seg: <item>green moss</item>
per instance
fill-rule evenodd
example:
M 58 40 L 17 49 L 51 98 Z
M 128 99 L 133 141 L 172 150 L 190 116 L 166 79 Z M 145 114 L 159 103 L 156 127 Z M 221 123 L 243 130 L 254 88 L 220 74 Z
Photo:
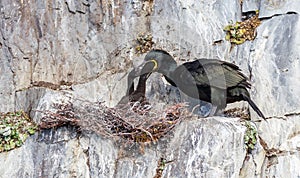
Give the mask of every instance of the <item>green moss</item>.
M 256 126 L 253 126 L 248 120 L 247 122 L 246 120 L 245 125 L 247 128 L 246 132 L 244 136 L 244 140 L 245 146 L 248 152 L 251 152 L 254 148 L 257 142 L 257 131 L 255 127 Z
M 37 125 L 33 123 L 26 113 L 23 111 L 15 111 L 17 112 L 0 113 L 0 152 L 12 150 L 13 149 L 21 146 L 25 141 L 28 137 L 30 135 L 34 134 L 37 129 Z

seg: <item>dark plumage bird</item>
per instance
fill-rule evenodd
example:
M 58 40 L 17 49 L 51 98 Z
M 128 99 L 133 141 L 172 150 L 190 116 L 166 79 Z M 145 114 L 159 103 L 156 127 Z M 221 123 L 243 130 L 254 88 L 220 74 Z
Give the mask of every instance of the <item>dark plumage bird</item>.
M 142 75 L 146 73 L 157 72 L 161 73 L 171 85 L 178 87 L 182 92 L 191 97 L 212 103 L 212 105 L 217 106 L 218 111 L 224 109 L 228 103 L 231 103 L 244 100 L 247 101 L 260 117 L 265 118 L 263 114 L 253 101 L 251 99 L 247 89 L 251 86 L 246 76 L 242 73 L 238 66 L 228 62 L 215 59 L 198 59 L 194 61 L 185 63 L 181 65 L 177 66 L 177 64 L 170 54 L 162 50 L 151 50 L 145 57 L 144 63 L 138 68 L 130 72 L 128 79 L 128 93 L 132 92 L 132 84 L 135 77 Z M 146 65 L 147 67 L 142 67 Z
M 135 91 L 134 89 L 134 85 L 133 81 L 134 79 L 133 77 L 136 72 L 135 70 L 132 70 L 129 74 L 128 78 L 130 82 L 130 84 L 128 84 L 129 87 L 125 96 L 121 98 L 121 99 L 118 104 L 118 106 L 126 104 L 130 102 L 137 102 L 137 101 L 141 102 L 145 101 L 146 97 L 145 98 L 146 86 L 146 82 L 150 75 L 153 68 L 154 68 L 154 64 L 152 63 L 146 63 L 141 70 L 139 80 Z

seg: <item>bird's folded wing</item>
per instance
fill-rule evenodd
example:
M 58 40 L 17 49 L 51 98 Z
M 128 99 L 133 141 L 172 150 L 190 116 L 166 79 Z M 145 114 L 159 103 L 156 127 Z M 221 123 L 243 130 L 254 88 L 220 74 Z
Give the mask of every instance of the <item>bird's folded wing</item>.
M 218 88 L 222 89 L 226 89 L 232 87 L 237 86 L 241 84 L 247 87 L 251 86 L 247 81 L 247 77 L 241 73 L 239 68 L 235 65 L 224 61 L 205 59 L 201 59 L 192 62 L 188 62 L 178 67 L 176 71 L 178 77 L 180 77 L 183 82 L 187 85 L 209 86 Z

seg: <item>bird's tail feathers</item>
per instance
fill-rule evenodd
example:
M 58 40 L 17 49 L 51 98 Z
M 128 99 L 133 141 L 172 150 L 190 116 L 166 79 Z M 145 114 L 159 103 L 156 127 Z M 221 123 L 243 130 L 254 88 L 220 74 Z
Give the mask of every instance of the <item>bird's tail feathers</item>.
M 245 95 L 243 95 L 243 97 L 250 105 L 255 112 L 261 117 L 265 120 L 266 120 L 265 116 L 263 114 L 255 103 L 251 100 L 249 96 Z

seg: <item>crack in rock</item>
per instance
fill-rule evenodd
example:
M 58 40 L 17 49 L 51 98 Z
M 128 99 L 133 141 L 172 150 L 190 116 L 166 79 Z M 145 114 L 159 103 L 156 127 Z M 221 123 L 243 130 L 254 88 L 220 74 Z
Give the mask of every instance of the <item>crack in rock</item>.
M 299 14 L 296 12 L 286 12 L 288 13 L 279 14 L 275 14 L 271 16 L 264 17 L 260 17 L 258 18 L 262 21 L 272 19 L 274 17 L 279 16 L 283 16 L 293 14 Z

